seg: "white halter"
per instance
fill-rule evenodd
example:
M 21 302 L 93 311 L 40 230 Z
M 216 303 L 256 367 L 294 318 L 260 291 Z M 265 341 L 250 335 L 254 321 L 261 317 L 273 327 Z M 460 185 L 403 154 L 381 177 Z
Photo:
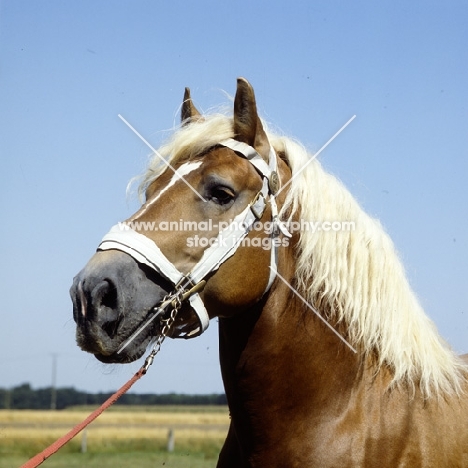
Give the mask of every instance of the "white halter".
M 197 287 L 209 274 L 215 271 L 229 258 L 234 255 L 238 247 L 251 230 L 255 222 L 262 218 L 269 197 L 272 214 L 273 227 L 270 233 L 270 275 L 264 294 L 269 290 L 276 276 L 277 268 L 277 254 L 278 242 L 273 241 L 280 236 L 280 231 L 287 236 L 292 236 L 278 219 L 278 213 L 275 196 L 279 188 L 279 181 L 277 171 L 277 157 L 275 151 L 271 148 L 268 165 L 252 146 L 232 139 L 228 139 L 219 144 L 225 146 L 240 154 L 251 162 L 263 178 L 263 186 L 249 205 L 233 219 L 230 225 L 218 233 L 216 240 L 204 251 L 201 259 L 187 275 L 183 275 L 165 256 L 154 241 L 135 231 L 123 223 L 113 226 L 100 243 L 98 250 L 107 250 L 114 249 L 122 251 L 133 257 L 137 262 L 148 266 L 174 284 L 178 292 L 184 293 L 184 299 L 188 298 L 191 306 L 197 315 L 199 323 L 197 327 L 180 335 L 187 339 L 200 335 L 209 326 L 209 316 L 198 292 L 203 287 Z

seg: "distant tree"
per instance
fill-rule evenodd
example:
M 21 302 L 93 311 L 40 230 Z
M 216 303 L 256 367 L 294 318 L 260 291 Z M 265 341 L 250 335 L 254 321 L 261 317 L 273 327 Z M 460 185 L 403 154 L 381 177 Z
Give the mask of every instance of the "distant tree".
M 165 394 L 139 394 L 129 393 L 124 395 L 117 401 L 116 405 L 226 405 L 227 402 L 225 394 L 190 395 L 173 393 Z M 50 409 L 51 399 L 51 387 L 39 389 L 32 389 L 29 383 L 25 383 L 10 389 L 6 389 L 0 388 L 0 409 Z M 99 393 L 93 394 L 77 390 L 70 387 L 68 388 L 60 388 L 56 390 L 56 407 L 58 410 L 74 406 L 83 405 L 91 405 L 96 406 L 101 404 L 112 395 L 109 393 Z

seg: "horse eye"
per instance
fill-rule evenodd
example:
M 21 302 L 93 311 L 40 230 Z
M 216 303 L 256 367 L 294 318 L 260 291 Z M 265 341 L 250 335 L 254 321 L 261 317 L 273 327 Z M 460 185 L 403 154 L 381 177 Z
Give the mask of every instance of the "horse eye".
M 211 189 L 209 196 L 210 200 L 220 205 L 225 205 L 231 202 L 235 197 L 235 193 L 230 189 L 226 187 L 222 186 L 216 186 Z

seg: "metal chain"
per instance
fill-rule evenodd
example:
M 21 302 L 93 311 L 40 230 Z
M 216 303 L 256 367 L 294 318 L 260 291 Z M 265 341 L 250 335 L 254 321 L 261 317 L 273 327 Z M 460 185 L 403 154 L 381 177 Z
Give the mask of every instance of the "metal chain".
M 155 356 L 160 352 L 161 346 L 175 321 L 177 315 L 182 305 L 181 296 L 183 292 L 182 288 L 175 293 L 169 294 L 164 297 L 163 302 L 173 297 L 172 304 L 171 302 L 172 308 L 171 313 L 167 319 L 161 319 L 161 322 L 164 322 L 161 332 L 158 336 L 156 341 L 149 355 L 148 355 L 142 368 L 145 373 L 154 361 Z

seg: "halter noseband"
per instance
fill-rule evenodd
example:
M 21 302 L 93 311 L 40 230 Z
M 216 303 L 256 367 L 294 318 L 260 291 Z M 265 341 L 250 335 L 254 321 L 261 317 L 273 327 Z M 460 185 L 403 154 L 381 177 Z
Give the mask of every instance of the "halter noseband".
M 277 268 L 277 255 L 278 243 L 273 241 L 280 235 L 280 231 L 287 237 L 291 236 L 284 225 L 279 221 L 275 196 L 279 189 L 279 180 L 277 170 L 277 157 L 275 152 L 271 147 L 268 164 L 253 147 L 233 139 L 228 139 L 219 144 L 227 147 L 249 160 L 263 178 L 263 187 L 242 212 L 238 214 L 226 228 L 219 232 L 215 241 L 204 251 L 201 259 L 186 276 L 180 272 L 164 255 L 154 241 L 132 229 L 128 225 L 120 224 L 113 226 L 100 243 L 97 250 L 106 250 L 115 249 L 126 253 L 134 258 L 138 263 L 147 265 L 168 280 L 175 286 L 175 290 L 169 297 L 184 300 L 188 299 L 198 318 L 198 325 L 188 330 L 181 328 L 177 337 L 190 338 L 197 336 L 204 332 L 208 327 L 210 319 L 199 293 L 203 287 L 205 278 L 211 273 L 215 271 L 229 258 L 234 255 L 242 241 L 251 230 L 255 222 L 262 218 L 269 197 L 272 214 L 272 222 L 270 250 L 270 275 L 264 294 L 269 290 L 276 276 Z M 167 300 L 155 308 L 158 316 L 172 302 Z M 144 328 L 140 327 L 131 339 Z

